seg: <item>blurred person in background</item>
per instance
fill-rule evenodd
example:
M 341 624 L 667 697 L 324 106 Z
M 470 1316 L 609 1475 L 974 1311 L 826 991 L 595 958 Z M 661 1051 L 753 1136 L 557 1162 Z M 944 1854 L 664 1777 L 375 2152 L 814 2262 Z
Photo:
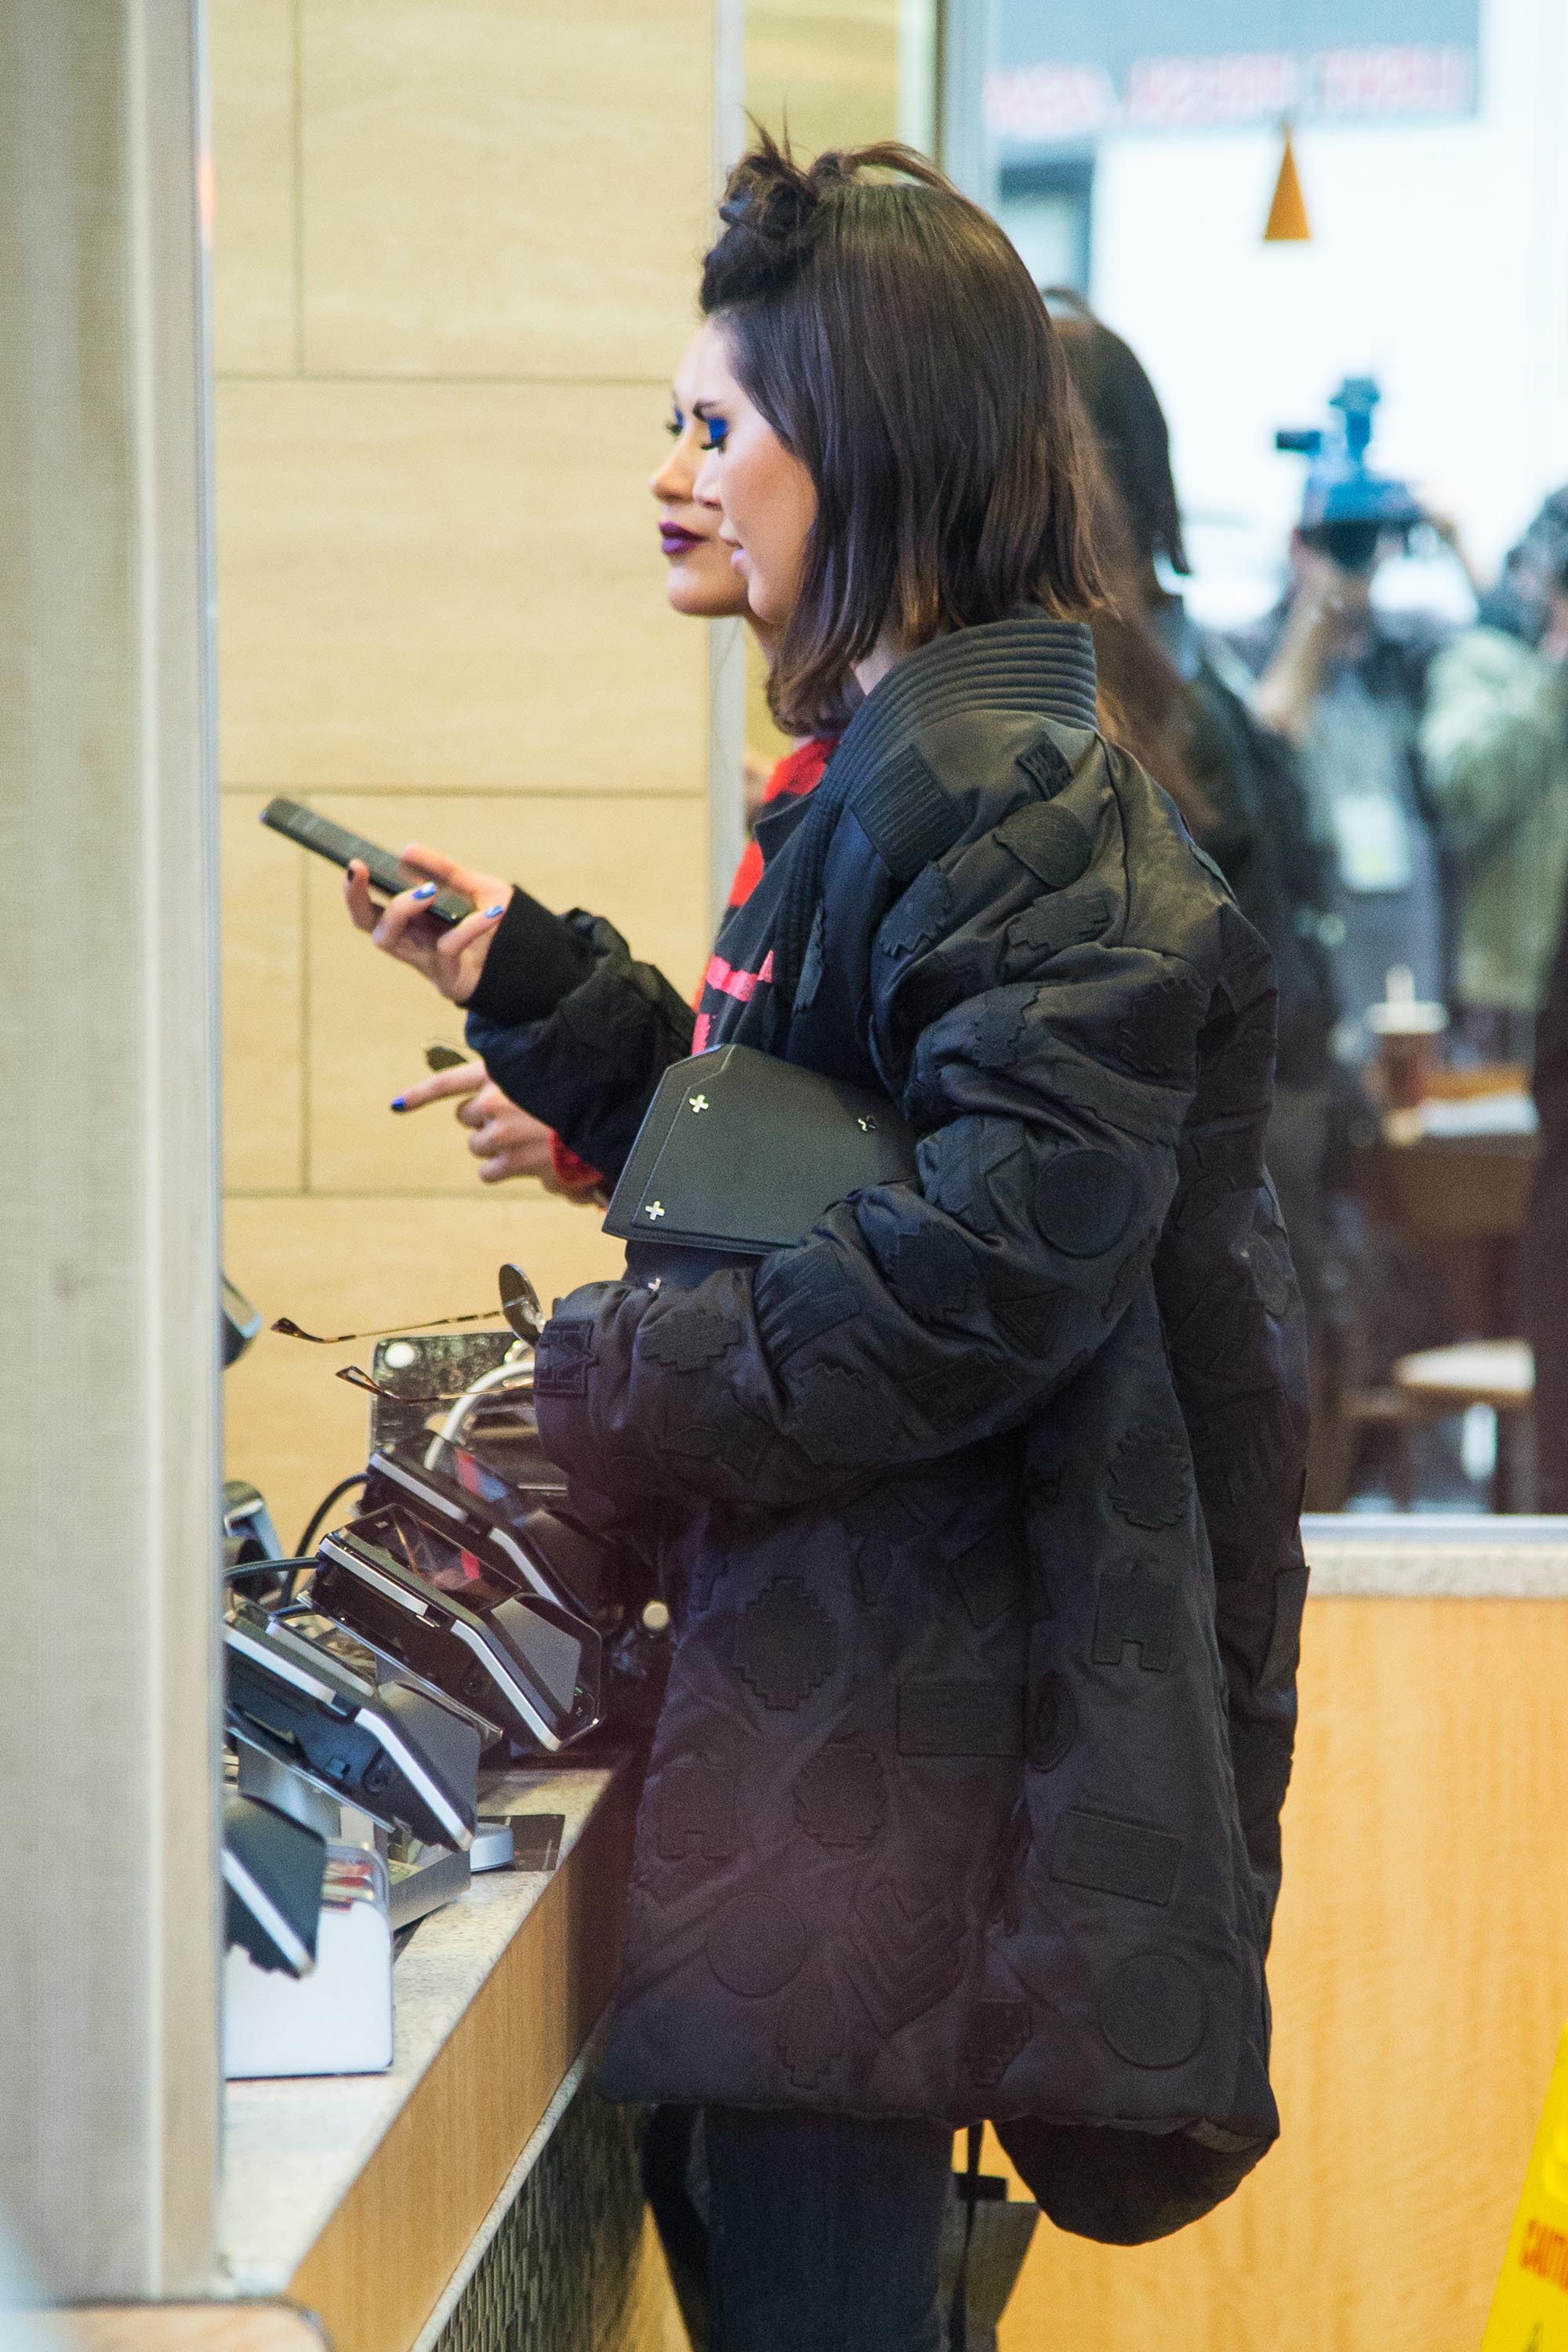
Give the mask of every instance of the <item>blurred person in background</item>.
M 1426 613 L 1380 613 L 1372 598 L 1373 581 L 1391 541 L 1378 524 L 1340 522 L 1300 528 L 1291 537 L 1288 592 L 1271 614 L 1232 639 L 1253 675 L 1252 709 L 1259 720 L 1296 747 L 1315 833 L 1331 854 L 1333 901 L 1326 931 L 1342 1012 L 1336 1050 L 1352 1064 L 1368 1060 L 1373 1042 L 1364 1016 L 1384 995 L 1390 968 L 1407 966 L 1422 999 L 1445 999 L 1448 945 L 1444 875 L 1418 740 L 1429 666 L 1449 625 Z
M 1221 867 L 1243 911 L 1269 943 L 1279 988 L 1277 1079 L 1267 1150 L 1307 1309 L 1314 1384 L 1315 1453 L 1309 1472 L 1309 1506 L 1333 1507 L 1342 1499 L 1347 1466 L 1340 1454 L 1331 1399 L 1351 1307 L 1350 1270 L 1360 1246 L 1354 1214 L 1335 1183 L 1336 1139 L 1361 1099 L 1331 1052 L 1338 1011 L 1323 930 L 1334 887 L 1330 863 L 1314 835 L 1294 750 L 1257 720 L 1247 705 L 1251 678 L 1230 647 L 1199 628 L 1162 576 L 1189 573 L 1165 418 L 1152 384 L 1134 352 L 1071 292 L 1047 290 L 1071 375 L 1089 416 L 1109 486 L 1110 511 L 1100 518 L 1100 545 L 1108 551 L 1121 613 L 1094 617 L 1102 686 L 1120 705 L 1152 709 L 1151 691 L 1137 685 L 1157 663 L 1172 681 L 1163 740 L 1140 750 L 1140 758 L 1174 794 L 1199 842 Z
M 657 505 L 660 551 L 667 563 L 666 598 L 676 613 L 697 619 L 745 618 L 766 656 L 777 632 L 749 611 L 743 583 L 718 538 L 719 515 L 694 499 L 695 480 L 710 445 L 707 426 L 691 413 L 692 388 L 700 369 L 706 328 L 693 337 L 675 375 L 668 429 L 672 446 L 648 484 Z M 478 1059 L 445 1067 L 404 1089 L 390 1108 L 402 1115 L 450 1100 L 485 1185 L 531 1176 L 547 1190 L 589 1204 L 601 1199 L 599 1174 L 565 1150 L 549 1127 L 507 1097 Z M 775 801 L 805 793 L 818 782 L 834 744 L 832 737 L 804 740 L 773 764 L 747 752 L 745 783 L 749 824 Z M 438 858 L 441 877 L 481 906 L 510 895 L 505 884 Z M 754 840 L 746 846 L 727 904 L 742 904 L 761 873 L 761 852 Z M 345 886 L 362 929 L 372 929 L 379 915 L 364 888 L 355 899 L 352 883 Z M 420 871 L 437 873 L 426 845 L 408 844 L 405 861 Z
M 1484 1059 L 1529 1063 L 1552 951 L 1558 937 L 1568 856 L 1568 492 L 1548 501 L 1504 569 L 1505 599 L 1488 600 L 1492 621 L 1461 634 L 1441 650 L 1432 666 L 1420 744 L 1453 878 L 1457 929 L 1456 1014 L 1462 1040 Z
M 1520 1253 L 1524 1332 L 1534 1352 L 1535 1509 L 1545 1514 L 1568 1514 L 1568 904 L 1560 910 L 1561 931 L 1539 1020 L 1532 1087 L 1540 1120 L 1541 1145 Z
M 1537 1011 L 1532 1087 L 1540 1120 L 1541 1144 L 1521 1255 L 1522 1322 L 1533 1351 L 1537 1510 L 1549 1514 L 1568 1513 L 1568 903 L 1558 896 L 1556 945 Z M 1483 650 L 1500 681 L 1496 711 L 1478 713 L 1478 728 L 1500 754 L 1505 743 L 1553 811 L 1568 794 L 1568 491 L 1565 488 L 1549 497 L 1505 564 L 1503 579 L 1481 606 L 1489 641 Z M 1527 921 L 1533 921 L 1544 893 L 1528 875 L 1520 887 Z M 1543 830 L 1544 807 L 1535 812 L 1535 829 Z

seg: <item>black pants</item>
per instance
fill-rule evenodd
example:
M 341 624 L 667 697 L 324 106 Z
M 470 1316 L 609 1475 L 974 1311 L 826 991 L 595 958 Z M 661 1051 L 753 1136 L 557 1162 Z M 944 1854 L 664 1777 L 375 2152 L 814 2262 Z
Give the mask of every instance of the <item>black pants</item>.
M 711 2352 L 940 2352 L 943 2340 L 938 2293 L 939 2246 L 951 2173 L 952 2126 L 903 2120 L 869 2121 L 825 2115 L 709 2108 L 703 2117 L 708 2192 L 706 2342 Z M 648 2145 L 648 2188 L 693 2341 L 700 2337 L 702 2315 L 696 2286 L 703 2225 L 685 2195 L 684 2151 L 689 2143 L 690 2112 L 664 2109 L 656 2114 Z

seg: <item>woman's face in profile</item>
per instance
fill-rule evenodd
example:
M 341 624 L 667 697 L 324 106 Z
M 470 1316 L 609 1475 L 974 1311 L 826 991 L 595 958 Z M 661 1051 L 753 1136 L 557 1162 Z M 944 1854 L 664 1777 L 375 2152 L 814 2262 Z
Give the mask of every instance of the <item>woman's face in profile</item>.
M 658 527 L 661 550 L 668 564 L 667 598 L 672 608 L 687 616 L 714 618 L 739 615 L 747 610 L 745 586 L 731 562 L 731 550 L 719 541 L 721 516 L 713 506 L 697 503 L 693 494 L 698 473 L 704 462 L 709 438 L 707 427 L 693 413 L 704 349 L 714 331 L 706 327 L 691 340 L 674 380 L 671 415 L 667 427 L 673 446 L 648 485 L 659 508 Z
M 817 511 L 816 495 L 808 469 L 783 443 L 742 390 L 732 372 L 727 341 L 721 329 L 712 329 L 700 349 L 693 411 L 706 425 L 708 453 L 694 489 L 698 502 L 722 511 L 721 537 L 744 583 L 749 609 L 760 622 L 775 625 L 787 620 L 798 595 L 806 542 Z

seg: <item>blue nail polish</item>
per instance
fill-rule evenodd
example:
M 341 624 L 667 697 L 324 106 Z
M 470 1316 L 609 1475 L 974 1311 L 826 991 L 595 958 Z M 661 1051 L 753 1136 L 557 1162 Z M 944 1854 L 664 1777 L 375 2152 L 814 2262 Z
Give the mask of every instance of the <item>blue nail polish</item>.
M 487 919 L 493 919 L 501 915 L 503 908 L 500 903 L 487 910 Z
M 432 881 L 416 888 L 413 894 L 414 899 L 419 902 L 427 901 L 437 894 L 437 885 Z
M 393 1099 L 390 1108 L 395 1112 L 403 1112 L 405 1108 L 405 1097 L 400 1096 Z

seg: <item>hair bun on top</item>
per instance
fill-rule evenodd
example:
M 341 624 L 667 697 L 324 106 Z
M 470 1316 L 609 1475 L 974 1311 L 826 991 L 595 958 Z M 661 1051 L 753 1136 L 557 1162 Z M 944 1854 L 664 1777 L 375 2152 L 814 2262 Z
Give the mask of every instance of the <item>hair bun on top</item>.
M 869 169 L 947 190 L 949 184 L 927 160 L 900 142 L 887 142 L 850 151 L 827 150 L 807 163 L 798 162 L 785 136 L 782 143 L 758 125 L 753 146 L 731 169 L 719 211 L 725 228 L 705 257 L 700 301 L 705 315 L 780 294 L 790 285 L 816 247 L 837 198 L 861 184 L 861 174 Z
M 705 258 L 702 298 L 705 311 L 778 292 L 797 273 L 814 240 L 823 187 L 828 177 L 842 177 L 842 172 L 825 173 L 824 164 L 838 164 L 838 157 L 820 157 L 810 166 L 797 163 L 786 143 L 782 146 L 764 131 L 759 131 L 756 144 L 732 167 L 719 210 L 725 228 Z

